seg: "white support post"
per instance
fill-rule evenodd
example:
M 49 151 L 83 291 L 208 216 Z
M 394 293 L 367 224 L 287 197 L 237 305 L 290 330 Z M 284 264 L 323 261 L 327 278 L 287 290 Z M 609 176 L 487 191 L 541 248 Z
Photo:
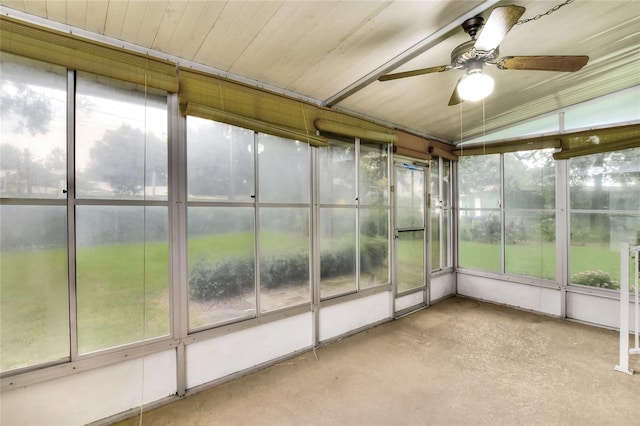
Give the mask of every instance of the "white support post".
M 629 354 L 636 354 L 640 353 L 640 349 L 638 346 L 639 303 L 638 290 L 638 264 L 639 246 L 631 248 L 628 242 L 622 242 L 620 252 L 620 325 L 619 348 L 619 363 L 615 366 L 614 370 L 628 374 L 633 374 L 633 370 L 629 369 Z M 630 280 L 629 273 L 629 257 L 632 252 L 635 252 L 634 272 L 635 292 L 634 302 L 635 328 L 634 332 L 635 336 L 635 348 L 629 350 L 629 284 Z
M 619 355 L 619 363 L 615 366 L 614 370 L 628 374 L 633 374 L 633 370 L 630 370 L 628 365 L 629 349 L 629 279 L 628 275 L 629 263 L 629 242 L 622 242 L 620 250 L 620 310 Z
M 634 290 L 635 295 L 634 300 L 634 314 L 635 318 L 634 335 L 635 346 L 628 352 L 631 354 L 640 354 L 640 346 L 639 342 L 640 328 L 640 300 L 639 296 L 640 290 L 639 282 L 640 272 L 640 246 L 636 246 L 632 251 L 636 252 L 635 253 L 634 272 Z

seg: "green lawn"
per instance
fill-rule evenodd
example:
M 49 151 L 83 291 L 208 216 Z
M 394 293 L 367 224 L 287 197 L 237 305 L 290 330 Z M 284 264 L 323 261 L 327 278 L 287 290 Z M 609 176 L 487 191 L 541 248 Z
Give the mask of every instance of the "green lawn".
M 555 243 L 546 243 L 541 245 L 508 245 L 506 252 L 506 272 L 512 274 L 555 279 L 556 260 Z M 602 270 L 610 274 L 614 279 L 619 281 L 620 275 L 620 255 L 618 251 L 611 250 L 608 244 L 596 245 L 572 246 L 570 252 L 570 275 L 585 271 Z M 466 268 L 497 272 L 500 272 L 500 244 L 492 244 L 463 241 L 460 244 L 460 253 L 459 257 L 461 266 Z

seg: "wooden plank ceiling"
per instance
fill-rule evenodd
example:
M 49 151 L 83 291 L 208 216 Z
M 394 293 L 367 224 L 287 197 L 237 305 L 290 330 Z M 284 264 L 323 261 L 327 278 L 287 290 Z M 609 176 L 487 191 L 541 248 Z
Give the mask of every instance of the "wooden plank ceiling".
M 590 62 L 579 72 L 501 71 L 494 67 L 484 68 L 496 81 L 495 92 L 483 103 L 466 103 L 453 107 L 446 106 L 452 91 L 463 71 L 456 70 L 381 83 L 374 79 L 384 71 L 401 71 L 448 64 L 451 50 L 469 39 L 459 25 L 465 18 L 480 13 L 486 18 L 495 5 L 517 4 L 527 8 L 523 19 L 541 14 L 565 0 L 461 1 L 246 1 L 78 0 L 0 0 L 3 12 L 27 19 L 33 16 L 94 33 L 106 40 L 120 40 L 208 67 L 215 72 L 295 93 L 320 103 L 368 117 L 420 134 L 433 136 L 453 143 L 548 112 L 640 84 L 640 1 L 577 0 L 549 15 L 513 28 L 500 46 L 500 55 L 590 55 Z M 409 61 L 411 50 L 421 46 L 424 51 Z

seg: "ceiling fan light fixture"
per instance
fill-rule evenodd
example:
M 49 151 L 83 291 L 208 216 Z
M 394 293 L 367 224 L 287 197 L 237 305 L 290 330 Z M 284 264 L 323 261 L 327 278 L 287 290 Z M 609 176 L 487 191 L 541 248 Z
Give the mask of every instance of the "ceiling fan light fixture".
M 457 86 L 458 96 L 465 101 L 475 102 L 485 98 L 493 92 L 494 86 L 494 81 L 492 77 L 483 73 L 481 69 L 473 69 L 468 72 L 460 81 Z

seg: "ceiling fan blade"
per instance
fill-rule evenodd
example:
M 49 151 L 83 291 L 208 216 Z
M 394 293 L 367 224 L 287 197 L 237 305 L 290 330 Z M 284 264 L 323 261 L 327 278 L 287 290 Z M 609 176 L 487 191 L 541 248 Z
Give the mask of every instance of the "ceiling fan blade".
M 574 72 L 579 70 L 588 63 L 589 57 L 584 55 L 579 55 L 575 56 L 507 56 L 500 59 L 496 64 L 499 69 L 516 70 L 532 70 L 549 71 Z
M 449 101 L 448 106 L 452 106 L 457 105 L 463 102 L 463 100 L 459 97 L 457 87 L 458 89 L 458 85 L 462 79 L 462 76 L 457 82 L 454 88 L 453 92 Z
M 404 72 L 395 73 L 391 74 L 384 75 L 378 78 L 379 81 L 385 81 L 403 78 L 409 77 L 431 73 L 438 72 L 442 72 L 451 69 L 451 66 L 447 65 L 433 67 L 420 69 Z
M 480 33 L 474 45 L 475 49 L 481 51 L 490 51 L 498 47 L 506 35 L 517 22 L 526 9 L 521 6 L 509 5 L 494 8 L 491 13 L 487 21 L 480 31 Z

